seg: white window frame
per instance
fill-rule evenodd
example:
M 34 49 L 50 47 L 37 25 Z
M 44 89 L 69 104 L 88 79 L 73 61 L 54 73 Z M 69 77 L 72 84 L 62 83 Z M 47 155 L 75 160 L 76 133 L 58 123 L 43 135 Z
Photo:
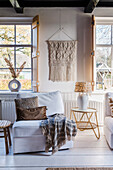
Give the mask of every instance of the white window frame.
M 32 57 L 33 45 L 32 47 L 33 42 L 32 27 L 32 19 L 34 18 L 30 17 L 0 17 L 0 25 L 14 25 L 14 31 L 16 34 L 16 25 L 31 25 L 31 44 L 26 44 L 20 45 L 16 44 L 16 37 L 14 37 L 14 44 L 9 45 L 11 44 L 6 45 L 8 44 L 5 45 L 4 43 L 4 45 L 0 44 L 0 47 L 14 47 L 14 60 L 16 61 L 16 55 L 15 50 L 16 52 L 16 47 L 31 47 L 31 67 L 29 68 L 23 68 L 25 69 L 23 70 L 28 69 L 30 70 L 31 68 L 31 89 L 29 90 L 25 89 L 27 90 L 20 90 L 23 91 L 33 91 L 32 83 L 33 79 L 33 61 Z M 0 68 L 1 71 L 2 69 L 5 70 L 5 69 L 8 70 L 8 68 Z M 14 68 L 17 69 L 19 68 L 15 68 L 16 64 L 16 62 L 14 64 Z M 9 91 L 7 90 L 1 90 L 0 88 L 0 91 Z
M 113 25 L 113 17 L 95 17 L 96 23 L 96 25 Z M 96 44 L 96 30 L 95 33 L 95 50 L 96 52 L 96 48 L 99 47 L 111 47 L 112 55 L 112 60 L 113 58 L 113 47 L 112 32 L 112 26 L 111 28 L 111 44 Z M 96 69 L 97 71 L 96 65 L 96 61 L 95 63 L 95 67 L 94 70 L 95 68 L 94 73 L 95 83 L 96 81 Z M 95 87 L 95 89 L 93 90 L 97 91 L 101 92 L 99 91 L 103 91 L 106 89 L 101 90 L 97 90 L 96 88 L 96 84 Z M 95 57 L 95 62 L 96 60 L 96 55 Z

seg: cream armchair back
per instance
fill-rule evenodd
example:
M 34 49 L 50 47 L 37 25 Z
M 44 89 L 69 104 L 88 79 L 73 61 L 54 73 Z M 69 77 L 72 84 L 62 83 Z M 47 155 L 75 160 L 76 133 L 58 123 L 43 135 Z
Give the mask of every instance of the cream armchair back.
M 104 110 L 104 114 L 105 118 L 104 123 L 104 132 L 106 140 L 110 148 L 113 149 L 113 117 L 111 117 L 111 112 L 109 104 L 109 97 L 113 99 L 113 93 L 109 92 L 110 93 L 106 93 L 105 96 L 105 102 L 104 106 L 105 104 Z
M 47 106 L 47 116 L 52 115 L 57 113 L 61 114 L 59 113 L 63 113 L 64 115 L 64 106 L 62 97 L 60 92 L 58 91 L 54 91 L 56 92 L 41 93 L 39 93 L 37 94 L 38 98 L 38 105 L 41 106 Z
M 105 102 L 104 107 L 105 105 L 104 110 L 104 116 L 107 117 L 105 116 L 110 116 L 111 114 L 109 103 L 108 99 L 109 101 L 109 98 L 113 98 L 113 93 L 111 92 L 109 92 L 105 94 Z

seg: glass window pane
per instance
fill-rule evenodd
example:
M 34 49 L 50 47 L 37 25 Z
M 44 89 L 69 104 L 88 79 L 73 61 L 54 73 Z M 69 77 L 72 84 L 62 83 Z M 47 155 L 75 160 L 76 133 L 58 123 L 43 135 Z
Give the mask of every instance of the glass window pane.
M 16 68 L 20 68 L 20 66 L 24 63 L 22 62 L 26 61 L 25 68 L 31 68 L 31 48 L 29 47 L 20 47 L 16 48 Z
M 106 69 L 105 68 L 103 69 L 97 69 L 96 78 L 96 89 L 98 90 L 102 90 L 100 89 L 104 90 L 109 89 L 113 86 L 113 75 L 112 77 L 113 73 L 113 70 L 112 72 L 113 69 L 109 69 L 110 68 Z
M 31 90 L 31 69 L 23 69 L 23 70 L 20 74 L 18 78 L 19 82 L 20 80 L 21 86 L 21 90 Z
M 10 73 L 8 69 L 1 69 L 0 72 L 0 90 L 9 90 L 8 85 L 9 82 L 12 78 Z
M 14 25 L 0 25 L 0 44 L 14 44 Z
M 110 89 L 112 86 L 112 75 L 110 70 L 109 72 L 107 72 L 105 77 L 104 80 L 104 89 L 107 90 L 105 89 Z
M 31 44 L 31 25 L 16 25 L 16 44 Z
M 0 68 L 8 68 L 8 67 L 5 61 L 4 60 L 5 56 L 8 60 L 10 60 L 13 65 L 14 68 L 14 48 L 12 47 L 0 47 Z
M 97 73 L 96 76 L 96 90 L 103 90 L 103 79 L 101 79 L 101 76 L 100 78 L 99 73 Z
M 111 47 L 97 47 L 96 50 L 96 68 L 106 68 L 110 67 L 111 68 L 112 67 L 113 69 L 112 55 Z
M 111 25 L 96 25 L 96 44 L 111 44 Z

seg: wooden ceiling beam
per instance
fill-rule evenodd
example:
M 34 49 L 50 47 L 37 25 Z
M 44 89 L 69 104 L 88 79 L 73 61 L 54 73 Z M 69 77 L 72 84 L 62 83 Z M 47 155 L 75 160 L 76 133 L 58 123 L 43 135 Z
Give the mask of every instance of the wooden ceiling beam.
M 97 6 L 98 7 L 113 7 L 113 1 L 105 1 L 107 2 L 103 1 L 101 2 L 100 0 Z
M 90 0 L 23 0 L 23 2 L 22 6 L 27 7 L 84 7 L 88 4 L 86 3 Z M 22 3 L 22 0 L 19 0 L 20 3 Z
M 23 7 L 20 6 L 18 0 L 9 0 L 12 6 L 15 10 L 17 13 L 23 13 Z
M 85 7 L 84 12 L 87 13 L 92 13 L 95 8 L 99 2 L 101 0 L 90 0 L 87 6 Z

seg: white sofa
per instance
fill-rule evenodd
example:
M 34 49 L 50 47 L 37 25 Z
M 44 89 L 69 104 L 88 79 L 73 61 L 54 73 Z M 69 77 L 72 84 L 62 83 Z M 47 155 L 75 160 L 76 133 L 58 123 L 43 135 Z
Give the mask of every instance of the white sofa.
M 20 153 L 29 152 L 44 151 L 45 149 L 45 135 L 44 137 L 39 126 L 41 121 L 39 120 L 34 120 L 36 121 L 31 120 L 29 121 L 19 121 L 15 122 L 12 129 L 13 129 L 13 153 Z M 36 94 L 38 95 L 39 106 L 48 106 L 47 115 L 50 115 L 56 113 L 64 113 L 64 108 L 62 99 L 61 95 L 59 91 L 55 92 L 47 93 L 40 93 Z M 72 148 L 73 146 L 73 141 L 67 141 L 65 145 L 61 147 L 61 149 L 65 149 Z
M 110 93 L 106 93 L 105 96 L 105 116 L 104 114 L 105 118 L 104 122 L 105 120 L 104 125 L 104 132 L 107 142 L 108 143 L 110 148 L 113 149 L 113 118 L 111 117 L 111 113 L 109 104 L 108 99 L 109 97 L 113 98 L 113 93 L 109 92 Z

